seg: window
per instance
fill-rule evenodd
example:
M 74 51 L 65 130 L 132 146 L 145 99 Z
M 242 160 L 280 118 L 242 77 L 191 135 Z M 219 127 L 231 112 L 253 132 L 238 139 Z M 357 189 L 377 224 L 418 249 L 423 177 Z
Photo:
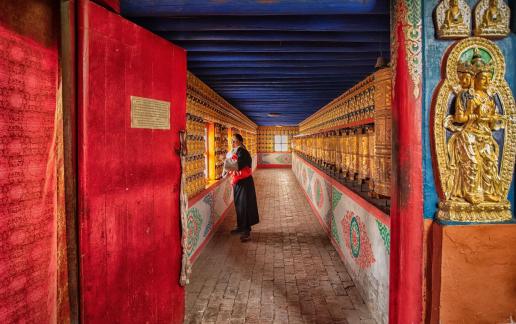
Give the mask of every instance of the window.
M 286 135 L 275 135 L 274 138 L 274 151 L 279 152 L 287 152 L 288 150 L 288 136 Z

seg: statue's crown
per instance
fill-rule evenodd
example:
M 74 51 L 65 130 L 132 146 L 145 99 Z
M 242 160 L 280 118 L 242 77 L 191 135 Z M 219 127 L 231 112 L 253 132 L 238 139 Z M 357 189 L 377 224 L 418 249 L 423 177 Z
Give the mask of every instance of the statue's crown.
M 467 62 L 460 62 L 457 67 L 457 71 L 460 73 L 468 73 L 474 75 L 475 73 L 473 70 L 471 63 L 466 61 Z
M 477 74 L 483 72 L 492 72 L 493 70 L 493 66 L 491 63 L 487 63 L 481 55 L 479 50 L 477 46 L 476 48 L 475 46 L 473 55 L 470 64 L 472 72 L 476 75 Z

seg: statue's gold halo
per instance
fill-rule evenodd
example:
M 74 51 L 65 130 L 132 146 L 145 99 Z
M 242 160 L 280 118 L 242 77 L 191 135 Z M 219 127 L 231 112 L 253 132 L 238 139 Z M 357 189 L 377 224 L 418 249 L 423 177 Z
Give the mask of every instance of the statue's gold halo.
M 476 37 L 471 37 L 460 41 L 453 45 L 446 63 L 445 75 L 446 79 L 453 85 L 458 84 L 459 80 L 457 74 L 457 69 L 463 54 L 469 50 L 476 47 L 487 52 L 491 55 L 491 62 L 495 69 L 491 83 L 495 87 L 502 82 L 505 82 L 504 78 L 506 69 L 505 62 L 502 52 L 495 43 L 484 38 Z
M 450 48 L 444 62 L 445 66 L 443 78 L 444 78 L 437 89 L 433 109 L 433 122 L 434 158 L 436 162 L 436 181 L 440 187 L 440 200 L 438 218 L 445 220 L 469 222 L 488 222 L 509 220 L 512 218 L 511 207 L 507 197 L 511 185 L 516 155 L 516 107 L 513 95 L 505 79 L 506 64 L 502 53 L 495 43 L 484 38 L 478 37 L 471 37 L 454 43 Z M 482 202 L 478 204 L 472 204 L 462 201 L 449 200 L 450 189 L 444 179 L 448 179 L 450 174 L 446 132 L 444 122 L 449 113 L 449 108 L 452 100 L 455 95 L 454 89 L 460 84 L 457 73 L 457 69 L 464 53 L 476 47 L 488 53 L 491 58 L 490 64 L 494 67 L 491 83 L 490 94 L 498 96 L 502 109 L 499 113 L 505 117 L 506 121 L 503 139 L 503 153 L 501 157 L 499 170 L 501 194 L 503 195 L 503 200 L 497 203 L 489 202 Z

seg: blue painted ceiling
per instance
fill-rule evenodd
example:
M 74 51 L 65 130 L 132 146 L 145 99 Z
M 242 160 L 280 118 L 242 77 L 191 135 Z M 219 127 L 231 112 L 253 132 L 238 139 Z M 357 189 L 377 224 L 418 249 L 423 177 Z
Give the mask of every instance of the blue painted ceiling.
M 295 125 L 374 71 L 374 65 L 379 54 L 389 57 L 389 1 L 384 0 L 176 0 L 121 0 L 122 13 L 125 17 L 187 49 L 188 53 L 188 69 L 259 125 Z M 268 117 L 267 113 L 281 113 L 276 117 Z

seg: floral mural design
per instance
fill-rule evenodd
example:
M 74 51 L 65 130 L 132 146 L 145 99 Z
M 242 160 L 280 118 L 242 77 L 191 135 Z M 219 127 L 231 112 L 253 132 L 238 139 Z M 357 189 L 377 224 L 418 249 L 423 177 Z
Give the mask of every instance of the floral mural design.
M 214 193 L 212 192 L 211 192 L 202 199 L 203 203 L 209 206 L 210 213 L 210 217 L 207 224 L 203 234 L 205 238 L 209 233 L 212 227 L 215 223 L 218 218 L 218 215 L 216 214 L 215 207 Z
M 302 168 L 301 173 L 301 181 L 303 186 L 307 184 L 307 175 L 306 168 Z
M 287 153 L 283 153 L 285 154 L 280 154 L 276 156 L 275 161 L 280 164 L 291 164 L 292 160 L 291 159 L 291 154 Z
M 306 190 L 309 195 L 310 195 L 312 191 L 312 186 L 311 186 L 313 175 L 314 177 L 314 172 L 312 169 L 308 168 L 305 167 L 304 169 L 307 175 L 307 186 Z
M 366 231 L 366 226 L 358 216 L 353 211 L 347 211 L 347 212 L 341 222 L 343 234 L 346 237 L 345 244 L 354 260 L 361 269 L 366 269 L 376 262 L 372 249 L 371 244 Z
M 188 210 L 187 217 L 187 230 L 186 247 L 186 251 L 190 257 L 194 250 L 197 246 L 199 239 L 202 222 L 202 216 L 199 210 L 195 207 Z
M 333 198 L 333 187 L 330 182 L 329 182 L 325 180 L 324 182 L 326 190 L 327 196 L 327 200 L 330 205 L 327 212 L 326 213 L 325 218 L 325 222 L 329 228 L 330 226 L 331 228 L 331 223 L 334 213 L 334 208 L 332 204 Z
M 331 223 L 331 227 L 330 231 L 333 238 L 338 244 L 340 246 L 342 243 L 340 236 L 338 232 L 337 224 L 337 220 L 336 217 L 333 217 Z
M 266 157 L 269 155 L 265 153 L 259 153 L 258 156 L 258 164 L 267 164 L 268 162 L 266 161 Z
M 332 210 L 335 211 L 335 209 L 340 201 L 342 197 L 342 193 L 335 188 L 332 188 L 332 200 L 331 198 L 332 204 Z
M 292 163 L 292 158 L 291 153 L 259 153 L 258 156 L 258 164 L 266 165 L 269 164 L 286 164 L 288 165 Z
M 311 181 L 313 177 L 315 172 L 313 172 L 315 171 L 309 168 L 305 168 L 307 169 L 308 179 L 308 181 Z
M 323 206 L 324 194 L 323 196 L 321 181 L 320 183 L 319 179 L 316 179 L 314 183 L 313 190 L 313 195 L 314 201 L 315 201 L 318 208 L 321 209 Z
M 226 181 L 225 187 L 224 190 L 223 199 L 226 206 L 230 204 L 232 199 L 231 194 L 232 196 L 232 187 L 230 183 L 230 181 Z
M 384 224 L 378 220 L 376 220 L 377 226 L 381 237 L 384 243 L 385 248 L 388 254 L 390 254 L 390 229 Z

